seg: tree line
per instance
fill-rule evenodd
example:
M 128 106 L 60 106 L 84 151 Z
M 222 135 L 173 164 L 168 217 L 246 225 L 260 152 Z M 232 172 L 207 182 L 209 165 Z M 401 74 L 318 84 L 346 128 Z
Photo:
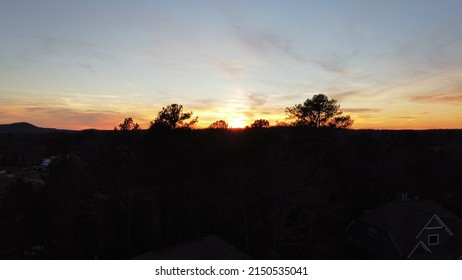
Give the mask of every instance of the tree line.
M 410 197 L 431 198 L 457 215 L 462 216 L 461 170 L 462 166 L 462 130 L 400 131 L 325 129 L 303 129 L 280 127 L 231 131 L 175 129 L 167 133 L 140 132 L 134 120 L 121 123 L 130 132 L 87 130 L 69 133 L 60 132 L 32 135 L 0 135 L 0 166 L 18 173 L 17 179 L 0 194 L 0 258 L 24 259 L 128 259 L 140 254 L 215 234 L 255 259 L 340 259 L 365 258 L 350 250 L 344 228 L 359 215 L 392 199 L 396 192 L 408 192 Z M 55 159 L 43 177 L 46 186 L 38 188 L 31 183 L 27 174 L 21 175 L 23 169 L 40 163 L 42 158 L 53 155 Z M 190 118 L 182 120 L 177 129 L 191 122 Z M 218 121 L 217 126 L 226 124 Z
M 290 123 L 278 122 L 278 126 L 300 126 L 318 128 L 325 127 L 346 129 L 352 126 L 353 121 L 349 115 L 343 115 L 339 105 L 335 99 L 329 99 L 326 95 L 318 94 L 312 97 L 307 99 L 304 103 L 285 108 L 285 112 L 288 116 Z M 198 121 L 198 117 L 192 118 L 193 112 L 183 112 L 183 105 L 176 104 L 173 104 L 163 107 L 154 120 L 150 122 L 149 130 L 169 130 L 182 128 L 185 129 L 191 129 Z M 124 131 L 129 130 L 137 130 L 141 127 L 129 116 L 115 129 Z M 218 120 L 209 125 L 208 129 L 228 129 L 229 125 L 225 120 Z M 270 126 L 269 121 L 265 119 L 256 119 L 250 126 L 250 128 L 266 128 Z

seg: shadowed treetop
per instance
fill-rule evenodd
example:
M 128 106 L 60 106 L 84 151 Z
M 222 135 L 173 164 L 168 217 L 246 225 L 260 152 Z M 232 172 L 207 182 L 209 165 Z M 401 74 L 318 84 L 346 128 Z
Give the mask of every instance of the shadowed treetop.
M 124 119 L 124 122 L 119 124 L 119 128 L 118 130 L 123 131 L 137 130 L 140 129 L 139 124 L 134 122 L 134 120 L 130 117 Z M 115 129 L 116 131 L 118 129 L 116 127 Z
M 290 119 L 295 119 L 292 125 L 301 126 L 307 126 L 317 128 L 323 127 L 340 128 L 349 128 L 353 123 L 353 121 L 349 115 L 342 116 L 343 112 L 339 110 L 340 106 L 334 98 L 329 100 L 327 96 L 322 94 L 318 94 L 308 99 L 302 104 L 298 104 L 292 107 L 288 107 L 284 110 Z
M 223 120 L 219 120 L 214 122 L 208 127 L 211 129 L 220 129 L 224 130 L 228 129 L 228 123 L 227 123 Z
M 257 119 L 259 120 L 255 120 L 251 125 L 251 128 L 267 128 L 271 125 L 269 125 L 269 121 L 265 119 Z
M 172 104 L 165 107 L 164 106 L 158 114 L 155 120 L 150 123 L 150 129 L 154 129 L 158 128 L 165 129 L 187 128 L 191 127 L 198 122 L 198 116 L 188 122 L 186 121 L 192 117 L 193 112 L 189 112 L 183 113 L 183 105 Z

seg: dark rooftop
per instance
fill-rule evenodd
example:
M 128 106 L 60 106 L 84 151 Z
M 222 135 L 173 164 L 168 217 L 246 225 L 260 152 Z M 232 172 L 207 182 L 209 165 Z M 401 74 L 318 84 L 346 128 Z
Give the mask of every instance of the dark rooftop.
M 235 247 L 231 245 L 216 235 L 210 235 L 210 236 L 164 248 L 143 254 L 134 257 L 133 259 L 144 260 L 235 260 L 250 259 L 250 257 Z

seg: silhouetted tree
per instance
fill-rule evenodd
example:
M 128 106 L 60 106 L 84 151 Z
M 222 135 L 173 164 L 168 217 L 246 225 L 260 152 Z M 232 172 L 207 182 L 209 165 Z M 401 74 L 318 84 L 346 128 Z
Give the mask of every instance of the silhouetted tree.
M 117 129 L 121 131 L 138 130 L 139 128 L 139 124 L 134 122 L 132 118 L 130 117 L 124 119 L 124 122 L 119 124 L 119 129 Z
M 256 120 L 251 124 L 251 128 L 265 128 L 269 127 L 269 121 L 264 119 L 259 119 L 257 120 Z
M 211 129 L 228 129 L 228 123 L 227 123 L 223 120 L 219 120 L 214 122 L 208 127 Z
M 196 117 L 187 123 L 186 120 L 190 119 L 193 113 L 194 112 L 189 112 L 183 113 L 183 105 L 172 104 L 165 107 L 163 107 L 161 111 L 158 113 L 157 118 L 153 121 L 151 121 L 150 128 L 151 129 L 161 128 L 166 129 L 187 128 L 191 127 L 198 122 L 198 117 Z
M 318 94 L 308 99 L 302 104 L 298 104 L 292 107 L 288 107 L 284 110 L 289 116 L 289 118 L 295 119 L 294 125 L 299 125 L 313 127 L 317 128 L 324 127 L 343 128 L 347 128 L 351 126 L 353 122 L 349 115 L 345 116 L 342 116 L 343 112 L 339 110 L 340 106 L 335 99 L 330 99 L 329 101 L 328 97 L 322 94 Z
M 281 121 L 277 121 L 276 124 L 277 127 L 289 127 L 292 125 L 289 123 Z

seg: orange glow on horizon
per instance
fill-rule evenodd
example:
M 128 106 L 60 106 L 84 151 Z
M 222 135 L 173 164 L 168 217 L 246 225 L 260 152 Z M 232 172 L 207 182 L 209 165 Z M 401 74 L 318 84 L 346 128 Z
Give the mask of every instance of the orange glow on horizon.
M 359 118 L 355 120 L 351 129 L 356 130 L 368 129 L 377 130 L 409 130 L 446 129 L 462 129 L 462 120 L 455 119 L 450 121 L 438 120 L 422 122 L 417 121 L 406 123 L 401 121 L 384 119 L 366 120 L 362 120 Z M 104 119 L 92 125 L 78 124 L 71 124 L 67 122 L 54 122 L 50 120 L 43 122 L 27 121 L 37 126 L 51 128 L 78 130 L 92 129 L 111 130 L 118 126 L 123 120 L 123 116 L 122 118 L 112 120 Z M 252 123 L 244 116 L 238 116 L 234 118 L 229 118 L 226 120 L 230 128 L 244 128 Z M 208 127 L 213 121 L 203 121 L 205 122 L 200 122 L 193 128 L 198 129 L 203 129 Z M 134 121 L 140 124 L 141 129 L 148 129 L 150 124 L 149 123 L 140 119 L 134 118 Z M 275 125 L 276 121 L 271 121 L 271 126 Z M 283 117 L 280 121 L 287 121 Z M 17 122 L 15 121 L 11 121 L 10 123 Z
M 462 123 L 457 123 L 457 121 L 444 123 L 444 124 L 435 122 L 433 123 L 417 123 L 406 125 L 404 124 L 383 122 L 371 123 L 363 123 L 355 122 L 351 128 L 353 130 L 361 130 L 365 129 L 380 130 L 417 130 L 440 129 L 462 129 Z M 122 119 L 111 122 L 107 121 L 99 123 L 95 123 L 95 125 L 86 125 L 51 122 L 36 122 L 28 120 L 23 120 L 4 122 L 2 124 L 21 122 L 23 121 L 28 122 L 39 127 L 63 129 L 78 130 L 96 129 L 101 130 L 112 130 L 120 124 L 124 120 Z M 228 122 L 230 128 L 244 128 L 249 125 L 245 120 L 235 119 Z M 207 128 L 209 124 L 202 123 L 202 125 L 198 125 L 193 128 L 197 129 L 202 129 Z M 140 128 L 144 130 L 149 128 L 149 123 L 140 123 Z
M 139 124 L 141 129 L 149 129 L 150 121 L 155 118 L 154 114 L 145 110 L 141 110 L 137 113 L 127 113 L 100 111 L 94 111 L 64 110 L 58 113 L 48 114 L 48 111 L 28 111 L 23 108 L 10 108 L 3 106 L 4 119 L 0 122 L 4 124 L 19 122 L 27 122 L 40 127 L 76 130 L 94 129 L 105 130 L 112 130 L 124 121 L 124 117 L 132 117 L 135 122 Z M 354 123 L 351 129 L 404 130 L 449 129 L 462 129 L 462 119 L 457 112 L 451 112 L 450 117 L 438 112 L 433 112 L 426 114 L 411 114 L 401 117 L 394 117 L 398 114 L 385 114 L 371 115 L 351 114 Z M 250 110 L 245 113 L 234 111 L 230 109 L 225 111 L 217 111 L 212 108 L 205 110 L 196 111 L 194 116 L 199 116 L 199 123 L 193 128 L 198 129 L 206 128 L 213 122 L 221 119 L 226 121 L 230 128 L 244 128 L 249 125 L 256 119 L 268 119 L 273 127 L 278 121 L 283 122 L 291 122 L 286 119 L 286 115 L 278 112 L 271 112 L 271 114 L 261 114 Z

